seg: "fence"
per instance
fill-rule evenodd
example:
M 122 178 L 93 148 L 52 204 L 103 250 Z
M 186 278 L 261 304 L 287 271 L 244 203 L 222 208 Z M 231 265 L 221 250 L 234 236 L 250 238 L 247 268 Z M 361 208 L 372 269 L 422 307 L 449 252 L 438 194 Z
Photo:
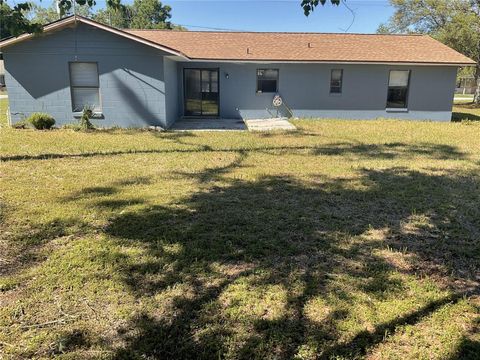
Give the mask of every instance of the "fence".
M 457 78 L 457 81 L 455 90 L 455 94 L 474 94 L 476 90 L 477 86 L 475 79 L 473 76 L 465 76 Z

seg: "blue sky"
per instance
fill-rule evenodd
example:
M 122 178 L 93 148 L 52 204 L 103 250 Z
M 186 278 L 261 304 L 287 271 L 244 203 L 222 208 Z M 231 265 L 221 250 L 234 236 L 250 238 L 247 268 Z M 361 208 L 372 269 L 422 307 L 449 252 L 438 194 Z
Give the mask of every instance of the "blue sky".
M 323 32 L 342 32 L 349 27 L 353 19 L 351 12 L 344 6 L 335 6 L 329 5 L 317 8 L 308 18 L 304 16 L 303 11 L 300 6 L 300 0 L 172 0 L 163 2 L 172 6 L 172 22 L 180 24 L 226 29 L 252 31 L 300 31 Z M 389 5 L 388 0 L 347 0 L 348 5 L 355 13 L 355 19 L 348 32 L 374 33 L 380 23 L 386 22 L 393 12 L 393 8 Z
M 365 33 L 374 33 L 380 23 L 386 22 L 393 12 L 393 8 L 389 4 L 388 0 L 347 0 L 347 4 L 355 13 L 355 19 L 351 26 L 353 18 L 351 12 L 344 6 L 333 6 L 329 4 L 323 7 L 319 6 L 307 19 L 304 15 L 300 5 L 301 0 L 163 0 L 162 3 L 172 6 L 172 22 L 183 25 L 192 30 L 207 30 L 211 28 L 251 31 L 295 31 L 318 32 L 343 32 L 350 26 L 348 32 Z M 96 0 L 98 7 L 104 7 L 107 0 Z M 46 6 L 51 4 L 52 0 L 44 0 L 40 3 Z M 134 0 L 122 0 L 126 5 Z

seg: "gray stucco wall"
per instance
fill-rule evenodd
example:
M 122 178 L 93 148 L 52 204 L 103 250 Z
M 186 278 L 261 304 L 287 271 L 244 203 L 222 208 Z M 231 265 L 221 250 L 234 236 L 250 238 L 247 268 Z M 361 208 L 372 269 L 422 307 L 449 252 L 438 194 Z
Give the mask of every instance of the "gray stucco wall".
M 274 94 L 256 94 L 256 68 L 279 68 L 279 93 L 296 117 L 326 117 L 364 119 L 383 117 L 389 118 L 426 119 L 441 121 L 450 121 L 457 68 L 441 66 L 413 66 L 294 64 L 199 63 L 186 62 L 178 65 L 178 75 L 181 80 L 184 67 L 220 68 L 220 116 L 227 118 L 260 118 L 269 117 L 276 112 L 271 104 Z M 395 69 L 411 69 L 411 75 L 408 102 L 408 112 L 389 112 L 385 110 L 387 95 L 389 71 Z M 343 69 L 343 91 L 341 95 L 329 93 L 330 87 L 330 71 L 334 69 Z M 183 100 L 183 79 L 179 84 L 179 98 Z M 183 115 L 183 104 L 180 109 L 180 115 Z M 286 113 L 285 109 L 281 109 L 280 114 Z
M 166 118 L 167 126 L 171 125 L 177 120 L 180 115 L 180 112 L 178 100 L 178 83 L 177 64 L 178 63 L 166 57 L 164 59 L 165 89 L 165 93 L 166 97 L 165 101 L 166 107 Z
M 53 115 L 58 125 L 78 121 L 73 117 L 69 79 L 69 62 L 78 61 L 90 61 L 98 63 L 101 102 L 104 118 L 94 121 L 98 126 L 112 126 L 135 127 L 151 125 L 166 126 L 165 90 L 163 52 L 93 27 L 82 24 L 75 28 L 70 28 L 54 33 L 45 35 L 5 48 L 4 53 L 6 69 L 6 79 L 13 122 L 17 121 L 33 112 L 47 112 Z M 173 108 L 172 111 L 179 112 Z

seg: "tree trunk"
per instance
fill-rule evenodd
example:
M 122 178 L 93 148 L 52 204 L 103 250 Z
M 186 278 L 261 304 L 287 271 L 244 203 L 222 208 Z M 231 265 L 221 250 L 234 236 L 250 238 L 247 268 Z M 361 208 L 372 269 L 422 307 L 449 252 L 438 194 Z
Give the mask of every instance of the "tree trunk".
M 478 62 L 477 64 L 475 74 L 476 88 L 473 101 L 474 103 L 475 104 L 480 106 L 480 65 Z

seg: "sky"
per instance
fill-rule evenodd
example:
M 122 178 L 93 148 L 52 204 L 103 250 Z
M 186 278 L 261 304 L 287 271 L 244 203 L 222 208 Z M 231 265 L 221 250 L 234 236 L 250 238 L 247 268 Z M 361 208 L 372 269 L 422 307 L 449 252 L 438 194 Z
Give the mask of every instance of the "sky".
M 319 6 L 308 18 L 303 14 L 303 10 L 300 6 L 301 0 L 163 0 L 162 3 L 172 6 L 172 22 L 184 26 L 190 30 L 214 30 L 259 31 L 314 32 L 339 32 L 362 33 L 375 33 L 380 24 L 386 22 L 393 13 L 393 9 L 389 4 L 389 0 L 345 0 L 355 14 L 355 18 L 345 5 L 333 6 L 329 2 L 324 6 Z M 47 7 L 53 0 L 34 0 Z M 97 8 L 105 6 L 106 0 L 96 0 Z M 125 4 L 133 3 L 133 0 L 121 0 Z
M 172 6 L 172 22 L 183 25 L 194 25 L 186 27 L 192 30 L 202 30 L 202 27 L 249 31 L 277 31 L 322 32 L 340 32 L 375 33 L 379 25 L 387 20 L 393 13 L 393 9 L 389 4 L 388 0 L 347 0 L 347 4 L 355 12 L 355 18 L 345 6 L 334 6 L 330 4 L 323 7 L 319 6 L 308 18 L 303 14 L 303 10 L 300 6 L 301 0 L 167 0 L 163 2 Z

